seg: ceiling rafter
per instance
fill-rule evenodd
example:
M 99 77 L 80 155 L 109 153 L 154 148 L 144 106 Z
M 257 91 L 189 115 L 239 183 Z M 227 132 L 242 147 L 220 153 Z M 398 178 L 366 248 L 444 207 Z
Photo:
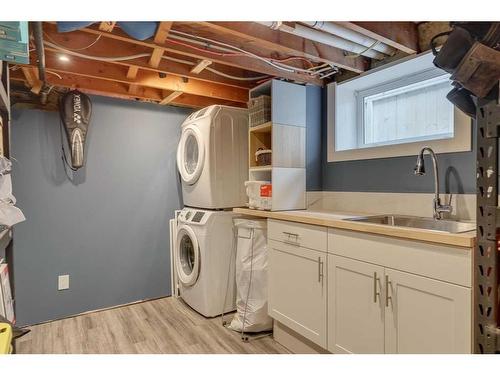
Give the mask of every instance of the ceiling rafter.
M 104 37 L 125 42 L 139 46 L 148 47 L 152 49 L 158 48 L 162 48 L 164 52 L 177 54 L 197 59 L 209 59 L 218 64 L 225 65 L 272 76 L 278 76 L 300 82 L 310 83 L 319 85 L 323 85 L 322 80 L 300 72 L 291 72 L 279 70 L 265 62 L 248 56 L 225 56 L 214 55 L 208 51 L 194 50 L 189 47 L 173 44 L 166 42 L 164 46 L 158 46 L 151 40 L 141 41 L 132 39 L 120 30 L 115 30 L 111 33 L 103 33 L 94 27 L 81 28 L 81 31 L 95 35 L 103 35 Z
M 340 25 L 364 35 L 384 43 L 408 54 L 413 54 L 419 52 L 418 41 L 418 33 L 417 24 L 413 22 L 334 22 Z
M 59 78 L 49 74 L 47 77 L 47 84 L 70 89 L 78 89 L 89 94 L 120 98 L 124 99 L 145 101 L 158 103 L 165 98 L 163 90 L 147 87 L 139 87 L 136 94 L 129 93 L 126 85 L 120 82 L 112 81 L 61 73 Z M 171 101 L 170 104 L 180 106 L 194 108 L 200 108 L 215 104 L 227 105 L 239 107 L 244 107 L 243 103 L 229 101 L 187 94 L 184 93 Z M 19 81 L 26 82 L 26 79 L 20 70 L 12 72 L 10 77 L 14 81 Z
M 125 42 L 110 38 L 105 38 L 101 37 L 99 41 L 84 51 L 72 52 L 71 49 L 79 49 L 83 46 L 92 44 L 95 40 L 95 35 L 81 31 L 74 31 L 70 33 L 58 33 L 54 24 L 44 24 L 44 31 L 48 41 L 56 43 L 68 49 L 65 53 L 72 55 L 83 54 L 107 57 L 112 56 L 124 56 L 134 54 L 150 54 L 151 50 L 149 47 L 141 46 Z M 146 70 L 178 76 L 191 78 L 218 83 L 229 86 L 249 88 L 254 86 L 256 82 L 236 80 L 221 76 L 209 71 L 205 70 L 197 74 L 191 73 L 190 70 L 197 64 L 198 60 L 188 57 L 180 55 L 169 54 L 169 58 L 178 59 L 186 62 L 190 62 L 190 64 L 169 60 L 162 58 L 158 67 L 154 68 L 150 66 L 148 57 L 139 58 L 128 60 L 111 62 L 111 63 L 129 67 L 136 67 L 142 70 Z M 223 73 L 239 77 L 248 77 L 255 73 L 234 67 L 211 65 Z M 46 45 L 46 50 L 55 52 L 59 52 L 57 49 Z
M 97 64 L 89 64 L 87 60 L 76 57 L 72 57 L 70 62 L 61 61 L 55 53 L 46 50 L 46 66 L 49 71 L 54 71 L 58 73 L 64 73 L 119 82 L 130 86 L 130 93 L 136 93 L 138 86 L 144 86 L 163 90 L 176 91 L 182 91 L 188 94 L 203 96 L 210 98 L 225 100 L 244 103 L 248 102 L 248 89 L 230 87 L 215 83 L 191 79 L 187 81 L 181 77 L 170 75 L 162 78 L 155 72 L 137 69 L 133 78 L 129 78 L 131 69 L 126 67 L 105 62 L 101 62 Z M 35 56 L 31 62 L 35 66 Z
M 277 30 L 273 30 L 263 25 L 253 22 L 192 22 L 188 23 L 175 23 L 176 30 L 183 26 L 201 35 L 205 32 L 212 32 L 216 36 L 217 40 L 228 43 L 230 42 L 235 43 L 239 42 L 248 48 L 253 46 L 279 52 L 291 56 L 297 56 L 319 62 L 331 64 L 343 69 L 360 73 L 366 70 L 367 66 L 367 59 L 361 56 L 355 58 L 349 57 L 340 49 L 320 43 L 311 41 L 294 35 Z

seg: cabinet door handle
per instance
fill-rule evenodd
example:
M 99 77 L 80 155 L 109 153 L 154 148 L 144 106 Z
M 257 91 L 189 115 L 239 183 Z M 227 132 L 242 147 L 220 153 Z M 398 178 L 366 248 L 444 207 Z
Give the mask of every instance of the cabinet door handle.
M 318 257 L 318 282 L 322 282 L 324 274 L 323 273 L 323 260 L 322 262 L 321 257 Z
M 373 286 L 373 293 L 374 303 L 377 303 L 377 297 L 381 296 L 380 295 L 380 292 L 378 292 L 378 288 L 377 285 L 380 279 L 377 276 L 377 272 L 374 272 L 373 281 L 374 281 Z
M 389 279 L 389 275 L 385 275 L 385 303 L 386 307 L 389 307 L 389 303 L 390 299 L 392 302 L 392 298 L 393 297 L 389 296 L 389 291 L 390 287 L 392 284 Z

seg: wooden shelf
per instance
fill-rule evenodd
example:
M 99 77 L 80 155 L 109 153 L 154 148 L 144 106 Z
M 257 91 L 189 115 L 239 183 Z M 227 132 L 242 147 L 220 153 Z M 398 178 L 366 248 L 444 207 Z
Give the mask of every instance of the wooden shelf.
M 270 165 L 268 166 L 254 166 L 249 168 L 250 171 L 253 172 L 268 172 L 272 171 L 272 166 Z
M 249 128 L 249 132 L 252 133 L 270 133 L 272 130 L 272 122 L 270 121 L 253 127 L 251 127 Z

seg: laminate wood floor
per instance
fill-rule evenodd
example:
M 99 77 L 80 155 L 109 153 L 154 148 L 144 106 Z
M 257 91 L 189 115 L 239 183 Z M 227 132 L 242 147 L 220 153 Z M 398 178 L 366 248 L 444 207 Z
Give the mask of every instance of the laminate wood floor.
M 179 299 L 169 297 L 86 314 L 32 326 L 30 333 L 17 340 L 16 349 L 19 354 L 37 353 L 58 354 L 62 353 L 81 354 L 157 354 L 164 353 L 217 354 L 236 353 L 240 354 L 253 353 L 268 354 L 289 353 L 284 347 L 274 341 L 271 336 L 261 337 L 251 337 L 248 342 L 242 342 L 239 334 L 222 326 L 220 318 L 207 319 L 196 312 Z

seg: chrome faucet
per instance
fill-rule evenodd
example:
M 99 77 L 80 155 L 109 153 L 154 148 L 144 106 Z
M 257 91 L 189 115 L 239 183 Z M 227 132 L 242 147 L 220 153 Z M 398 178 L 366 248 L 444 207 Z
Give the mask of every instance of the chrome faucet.
M 417 162 L 414 171 L 415 175 L 425 175 L 424 156 L 426 150 L 432 157 L 435 181 L 434 180 L 435 192 L 435 197 L 433 201 L 433 217 L 438 220 L 442 219 L 442 215 L 444 212 L 451 213 L 453 208 L 451 204 L 447 205 L 441 204 L 439 193 L 439 183 L 438 170 L 437 159 L 435 154 L 433 150 L 429 147 L 424 147 L 420 152 L 417 158 Z

